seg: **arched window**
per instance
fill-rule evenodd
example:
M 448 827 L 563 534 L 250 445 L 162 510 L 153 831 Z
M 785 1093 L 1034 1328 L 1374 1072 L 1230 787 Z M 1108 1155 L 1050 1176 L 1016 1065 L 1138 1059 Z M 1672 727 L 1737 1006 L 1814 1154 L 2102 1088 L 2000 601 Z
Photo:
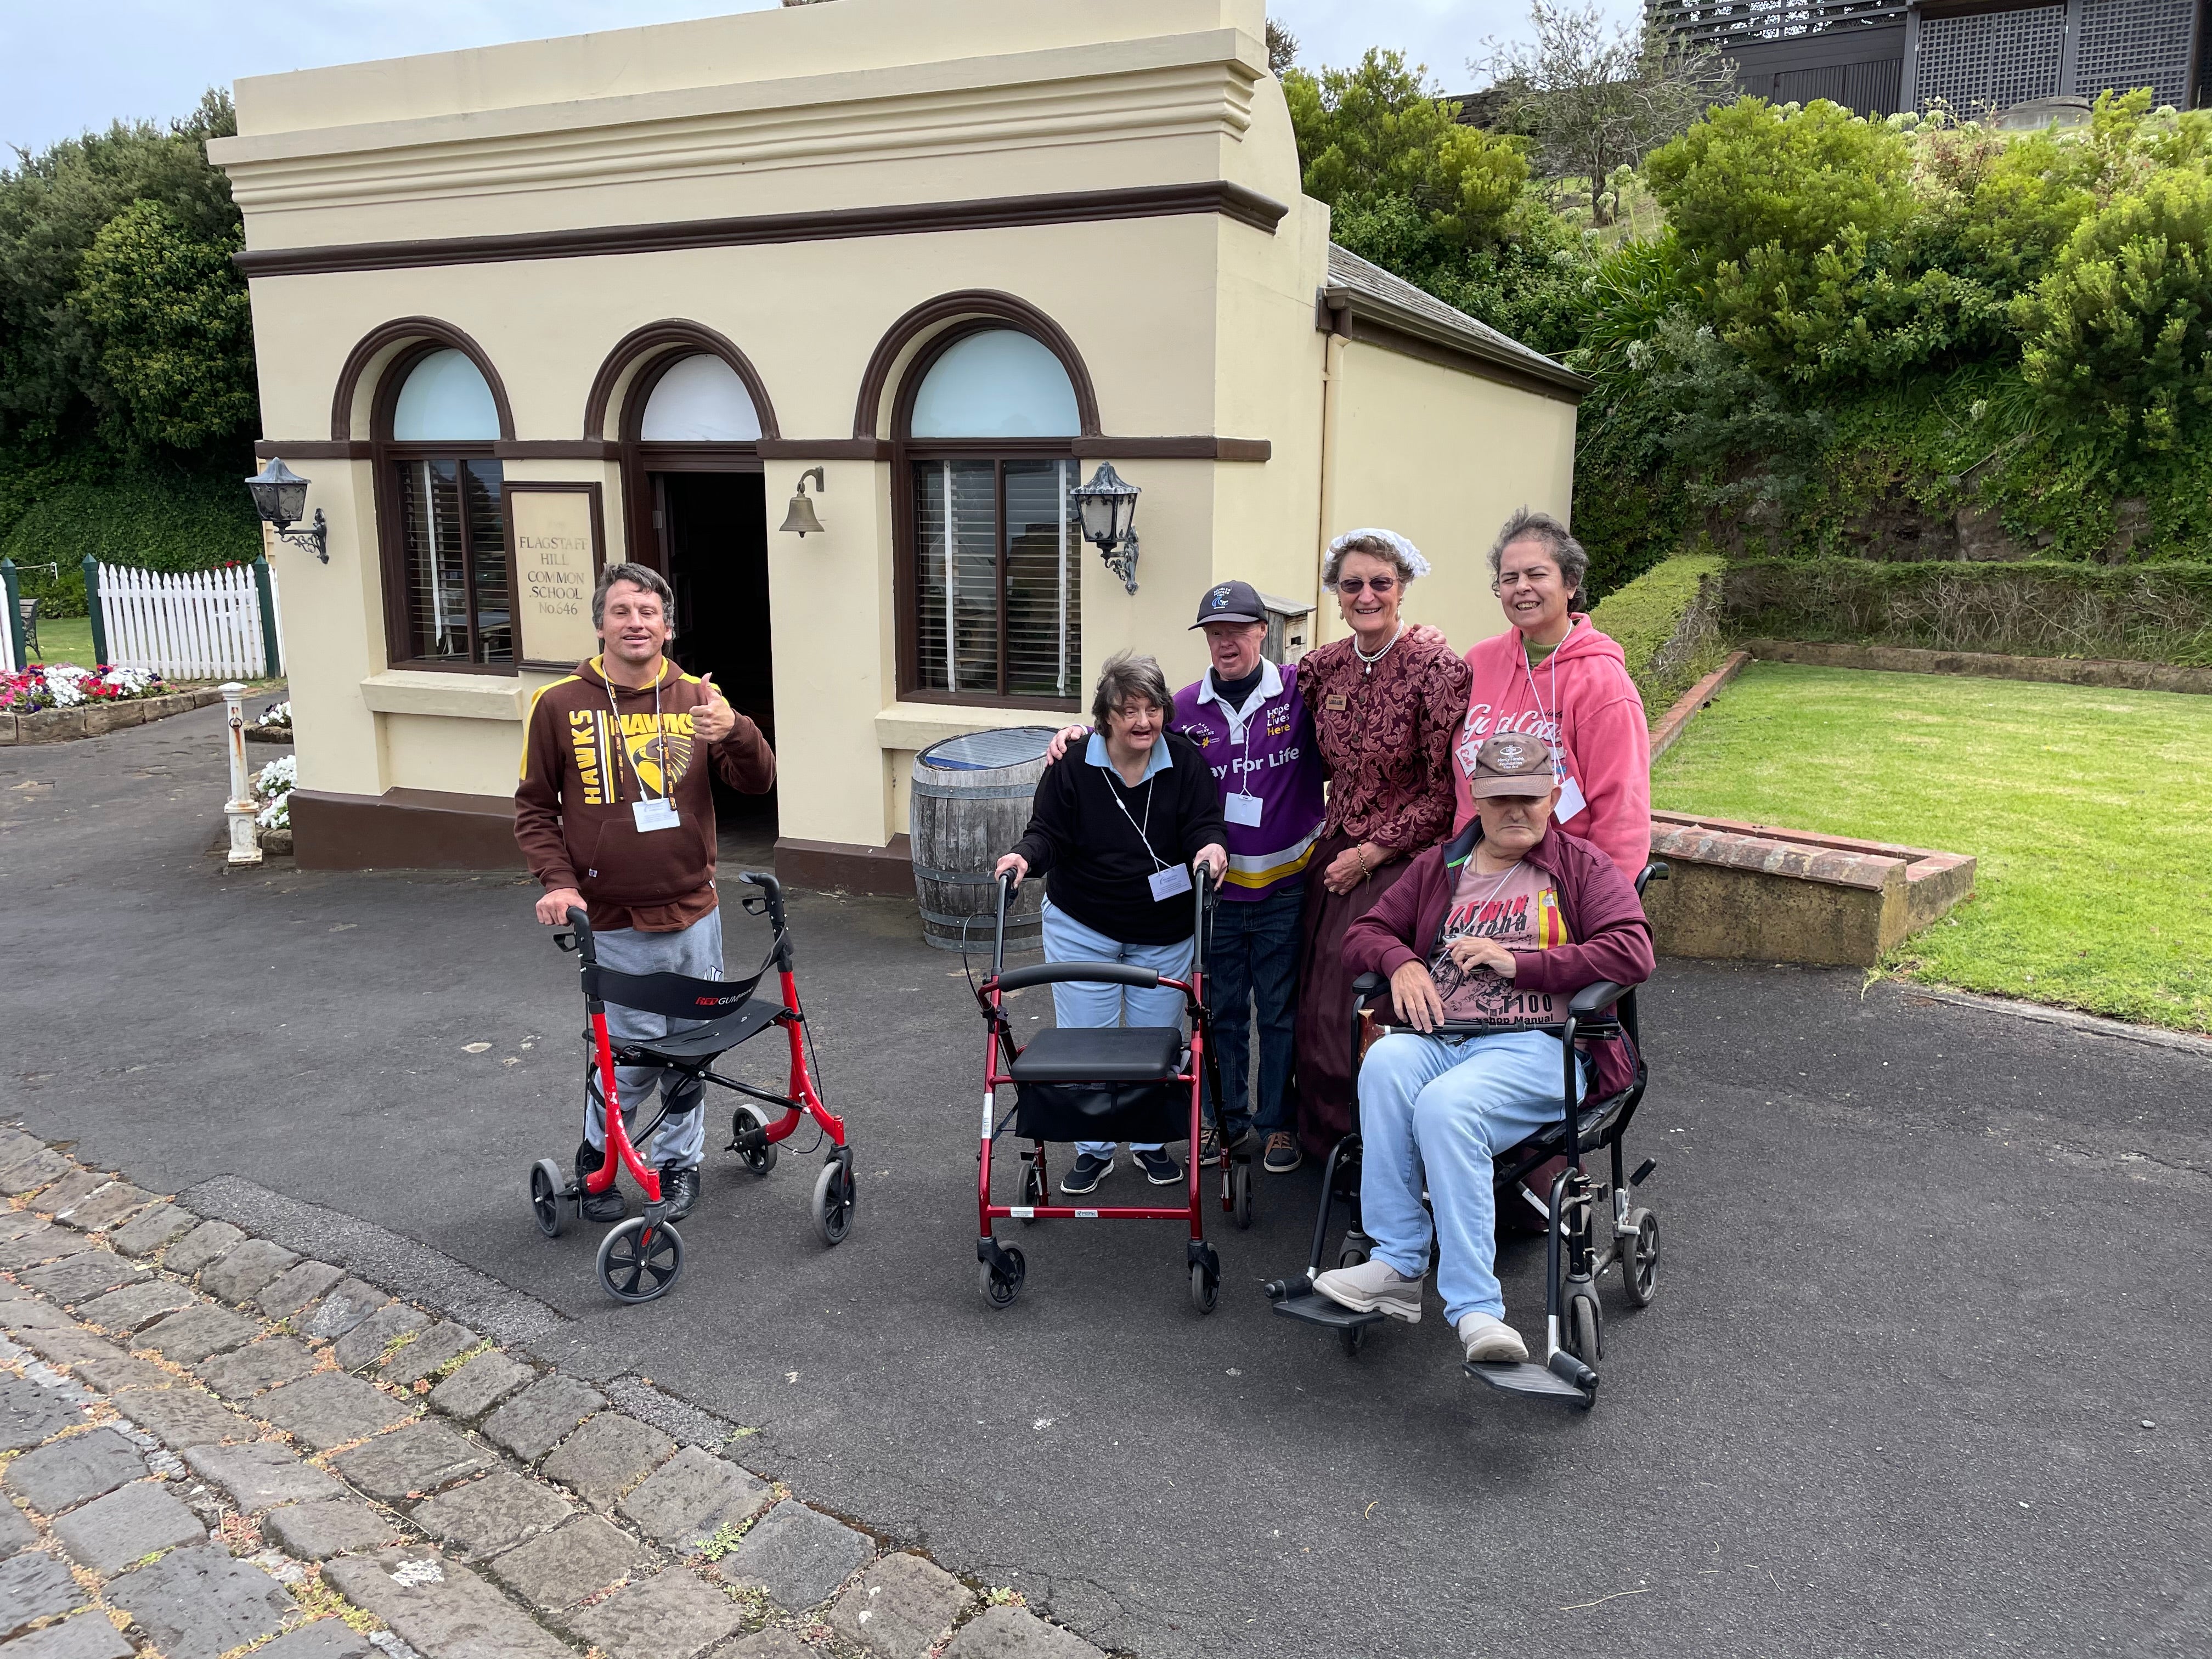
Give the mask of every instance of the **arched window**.
M 380 397 L 376 425 L 380 471 L 386 488 L 387 603 L 393 661 L 423 666 L 512 670 L 514 661 L 514 574 L 504 513 L 502 467 L 491 453 L 501 433 L 497 405 L 483 372 L 467 353 L 453 347 L 431 345 L 397 359 Z
M 640 441 L 681 443 L 752 442 L 762 437 L 761 423 L 750 394 L 732 368 L 720 358 L 707 352 L 684 356 L 659 374 L 643 409 L 639 433 Z
M 1075 390 L 1060 356 L 1032 336 L 998 325 L 953 331 L 915 361 L 896 421 L 903 495 L 902 691 L 926 699 L 1072 705 L 1080 695 L 1079 522 L 1068 495 L 1079 480 L 1071 442 L 1081 431 Z

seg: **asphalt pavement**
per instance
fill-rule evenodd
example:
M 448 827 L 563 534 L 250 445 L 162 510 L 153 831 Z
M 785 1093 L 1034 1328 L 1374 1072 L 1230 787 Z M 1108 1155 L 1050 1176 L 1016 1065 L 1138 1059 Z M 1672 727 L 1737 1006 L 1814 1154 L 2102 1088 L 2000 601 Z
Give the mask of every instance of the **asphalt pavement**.
M 1626 1655 L 2202 1655 L 2211 1646 L 2212 1050 L 2054 1024 L 1835 972 L 1663 962 L 1643 1005 L 1655 1080 L 1633 1137 L 1665 1234 L 1658 1300 L 1640 1314 L 1610 1302 L 1599 1405 L 1587 1415 L 1495 1395 L 1464 1378 L 1438 1308 L 1346 1358 L 1326 1334 L 1272 1315 L 1260 1283 L 1303 1265 L 1319 1174 L 1261 1178 L 1255 1227 L 1208 1222 L 1225 1267 L 1218 1312 L 1193 1311 L 1171 1224 L 1009 1224 L 1030 1265 L 1021 1300 L 996 1312 L 977 1294 L 972 1199 L 981 1030 L 960 961 L 923 945 L 910 903 L 795 894 L 791 921 L 827 1097 L 849 1123 L 861 1182 L 853 1235 L 830 1251 L 811 1229 L 805 1132 L 764 1180 L 714 1150 L 681 1285 L 654 1305 L 614 1305 L 592 1279 L 593 1228 L 543 1241 L 526 1207 L 528 1164 L 574 1155 L 580 1063 L 575 971 L 532 920 L 530 885 L 500 877 L 224 871 L 216 848 L 223 784 L 218 708 L 88 742 L 0 750 L 0 1066 L 13 1115 L 148 1187 L 289 1215 L 295 1245 L 341 1262 L 380 1251 L 412 1264 L 404 1292 L 467 1303 L 472 1317 L 585 1374 L 652 1382 L 750 1430 L 744 1461 L 861 1524 L 988 1583 L 1012 1585 L 1103 1646 L 1141 1655 L 1436 1656 L 1568 1650 Z M 1504 1249 L 1508 1310 L 1532 1336 L 1541 1328 L 1540 1243 Z M 748 969 L 766 930 L 731 909 L 730 966 Z M 774 1037 L 743 1052 L 745 1075 L 775 1077 Z M 1124 1159 L 1100 1198 L 1132 1202 L 1138 1185 Z

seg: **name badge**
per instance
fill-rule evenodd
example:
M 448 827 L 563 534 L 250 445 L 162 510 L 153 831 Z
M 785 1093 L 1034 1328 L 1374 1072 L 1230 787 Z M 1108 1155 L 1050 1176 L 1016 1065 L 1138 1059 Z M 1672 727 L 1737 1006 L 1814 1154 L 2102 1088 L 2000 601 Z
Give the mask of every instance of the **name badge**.
M 1554 811 L 1554 821 L 1565 823 L 1583 811 L 1587 804 L 1576 780 L 1569 776 L 1560 787 L 1560 796 Z
M 1179 864 L 1155 872 L 1147 880 L 1154 901 L 1163 901 L 1189 891 L 1193 889 L 1189 869 Z
M 1261 797 L 1249 793 L 1232 793 L 1224 798 L 1224 817 L 1229 823 L 1244 826 L 1258 826 L 1261 821 L 1264 804 Z
M 631 803 L 635 829 L 641 833 L 674 829 L 678 825 L 678 814 L 672 800 L 664 796 Z
M 1325 694 L 1323 701 L 1325 709 L 1331 711 L 1340 711 L 1348 708 L 1348 699 L 1344 694 Z

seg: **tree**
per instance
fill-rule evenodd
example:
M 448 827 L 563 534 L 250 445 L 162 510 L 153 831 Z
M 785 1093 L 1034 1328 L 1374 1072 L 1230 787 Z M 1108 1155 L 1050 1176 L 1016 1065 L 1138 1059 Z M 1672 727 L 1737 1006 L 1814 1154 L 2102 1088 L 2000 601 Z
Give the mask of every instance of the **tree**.
M 1708 106 L 1731 95 L 1736 77 L 1732 64 L 1708 47 L 1696 46 L 1651 24 L 1607 26 L 1598 7 L 1532 0 L 1533 42 L 1491 42 L 1488 59 L 1469 61 L 1470 70 L 1488 74 L 1501 94 L 1500 125 L 1536 139 L 1544 171 L 1552 179 L 1585 179 L 1595 222 L 1610 222 L 1606 187 L 1619 168 L 1639 165 L 1649 153 L 1688 127 Z
M 1354 70 L 1324 69 L 1318 76 L 1292 68 L 1282 78 L 1303 163 L 1304 190 L 1334 208 L 1356 210 L 1394 197 L 1407 201 L 1430 232 L 1458 246 L 1488 246 L 1502 240 L 1519 204 L 1528 167 L 1517 143 L 1457 123 L 1458 106 L 1443 101 L 1424 83 L 1425 66 L 1408 66 L 1400 52 L 1371 48 Z
M 1266 23 L 1266 43 L 1270 72 L 1279 78 L 1295 65 L 1299 45 L 1297 39 L 1271 17 Z

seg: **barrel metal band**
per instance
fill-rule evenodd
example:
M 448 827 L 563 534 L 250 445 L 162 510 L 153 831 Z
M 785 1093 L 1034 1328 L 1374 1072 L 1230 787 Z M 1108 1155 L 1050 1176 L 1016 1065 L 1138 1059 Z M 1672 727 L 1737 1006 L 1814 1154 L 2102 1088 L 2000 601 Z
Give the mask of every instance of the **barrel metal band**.
M 1035 783 L 982 788 L 957 788 L 937 785 L 917 779 L 911 785 L 913 793 L 929 799 L 959 800 L 998 799 L 1032 799 L 1036 793 Z

